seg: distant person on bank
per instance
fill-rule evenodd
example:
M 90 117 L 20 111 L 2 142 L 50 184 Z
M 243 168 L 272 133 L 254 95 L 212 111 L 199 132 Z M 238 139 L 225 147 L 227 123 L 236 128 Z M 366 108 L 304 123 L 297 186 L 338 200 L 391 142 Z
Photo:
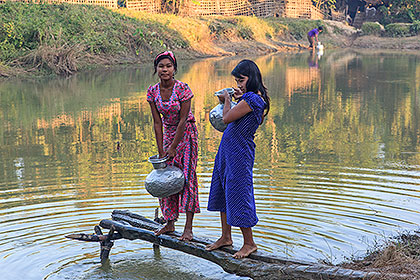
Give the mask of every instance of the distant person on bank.
M 323 27 L 321 25 L 320 27 L 313 29 L 308 32 L 307 36 L 309 43 L 310 43 L 309 48 L 314 50 L 318 41 L 318 35 L 323 31 Z

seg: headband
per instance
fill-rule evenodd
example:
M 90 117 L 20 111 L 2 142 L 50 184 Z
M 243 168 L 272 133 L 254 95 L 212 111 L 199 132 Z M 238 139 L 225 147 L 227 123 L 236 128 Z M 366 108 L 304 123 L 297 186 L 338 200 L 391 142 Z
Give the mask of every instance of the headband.
M 164 57 L 169 57 L 172 62 L 173 62 L 175 67 L 177 67 L 177 64 L 176 59 L 174 55 L 171 51 L 167 51 L 163 52 L 157 55 L 154 60 L 154 64 L 156 67 L 159 60 L 159 58 Z

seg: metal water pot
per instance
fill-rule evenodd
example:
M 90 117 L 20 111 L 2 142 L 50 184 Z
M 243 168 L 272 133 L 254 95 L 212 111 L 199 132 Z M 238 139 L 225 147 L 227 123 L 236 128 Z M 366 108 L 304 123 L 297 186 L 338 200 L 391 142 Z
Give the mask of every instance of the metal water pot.
M 146 189 L 151 195 L 155 197 L 164 198 L 172 195 L 178 193 L 183 190 L 185 183 L 185 179 L 184 174 L 180 168 L 173 166 L 168 166 L 166 162 L 168 159 L 167 157 L 163 158 L 158 158 L 158 154 L 149 158 L 148 161 L 152 163 L 154 170 L 148 174 L 145 181 L 145 185 Z
M 218 105 L 213 108 L 210 112 L 209 118 L 210 122 L 215 129 L 221 132 L 222 132 L 226 129 L 227 125 L 223 121 L 223 112 L 224 104 L 220 102 Z M 216 97 L 217 96 L 222 95 L 224 91 L 228 91 L 230 97 L 231 99 L 234 92 L 233 88 L 226 88 L 215 92 Z M 231 104 L 231 108 L 233 108 L 237 103 L 232 101 Z

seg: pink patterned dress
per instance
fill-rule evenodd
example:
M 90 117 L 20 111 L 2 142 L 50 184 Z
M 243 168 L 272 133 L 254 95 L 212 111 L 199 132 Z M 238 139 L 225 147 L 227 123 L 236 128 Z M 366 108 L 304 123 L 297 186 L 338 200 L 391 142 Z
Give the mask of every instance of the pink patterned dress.
M 198 196 L 198 184 L 196 172 L 198 153 L 198 148 L 197 141 L 198 137 L 197 128 L 195 124 L 195 119 L 191 111 L 188 115 L 184 135 L 182 139 L 176 148 L 176 155 L 170 163 L 182 169 L 186 180 L 184 188 L 180 193 L 164 198 L 159 199 L 161 210 L 166 221 L 177 219 L 180 211 L 182 213 L 188 212 L 199 213 L 200 211 Z M 181 103 L 189 100 L 193 97 L 193 93 L 187 84 L 176 80 L 173 89 L 171 97 L 167 100 L 162 100 L 160 93 L 160 83 L 150 86 L 147 92 L 147 102 L 154 102 L 158 111 L 162 116 L 163 128 L 163 148 L 166 152 L 175 137 L 177 127 L 180 119 L 180 115 Z

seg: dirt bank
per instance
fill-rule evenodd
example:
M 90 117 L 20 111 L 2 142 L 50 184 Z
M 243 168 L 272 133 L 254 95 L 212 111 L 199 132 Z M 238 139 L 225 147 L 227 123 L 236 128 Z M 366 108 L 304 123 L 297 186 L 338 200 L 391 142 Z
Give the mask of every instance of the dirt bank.
M 378 50 L 393 50 L 397 51 L 406 50 L 420 50 L 420 36 L 402 37 L 397 38 L 368 35 L 363 35 L 362 31 L 342 22 L 326 20 L 322 22 L 326 27 L 327 31 L 319 36 L 320 41 L 325 45 L 326 49 L 330 48 L 352 48 Z M 275 52 L 294 51 L 304 50 L 309 45 L 306 37 L 302 36 L 303 38 L 297 39 L 287 31 L 271 39 L 263 41 L 253 40 L 235 40 L 231 41 L 226 39 L 218 40 L 213 41 L 216 53 L 210 51 L 204 54 L 198 56 L 238 55 L 257 54 L 266 54 Z M 190 52 L 187 56 L 191 56 Z
M 169 49 L 174 51 L 180 59 L 204 58 L 217 56 L 260 55 L 277 52 L 305 50 L 308 45 L 306 34 L 311 29 L 322 25 L 326 30 L 319 36 L 326 49 L 349 47 L 375 49 L 420 50 L 420 37 L 393 38 L 385 37 L 363 36 L 362 32 L 342 22 L 278 18 L 262 18 L 238 16 L 230 17 L 208 17 L 192 18 L 163 14 L 154 15 L 122 9 L 112 11 L 101 7 L 78 5 L 41 5 L 25 3 L 6 2 L 0 5 L 0 26 L 4 26 L 4 32 L 0 32 L 0 77 L 14 77 L 56 75 L 68 76 L 87 68 L 109 66 L 120 64 L 139 64 L 151 61 L 158 52 Z
M 328 34 L 321 35 L 321 40 L 326 42 L 330 47 L 347 47 L 371 49 L 405 50 L 420 50 L 420 36 L 402 37 L 386 37 L 380 36 L 364 35 L 362 31 L 346 24 L 346 23 L 331 21 L 324 21 L 329 31 Z

